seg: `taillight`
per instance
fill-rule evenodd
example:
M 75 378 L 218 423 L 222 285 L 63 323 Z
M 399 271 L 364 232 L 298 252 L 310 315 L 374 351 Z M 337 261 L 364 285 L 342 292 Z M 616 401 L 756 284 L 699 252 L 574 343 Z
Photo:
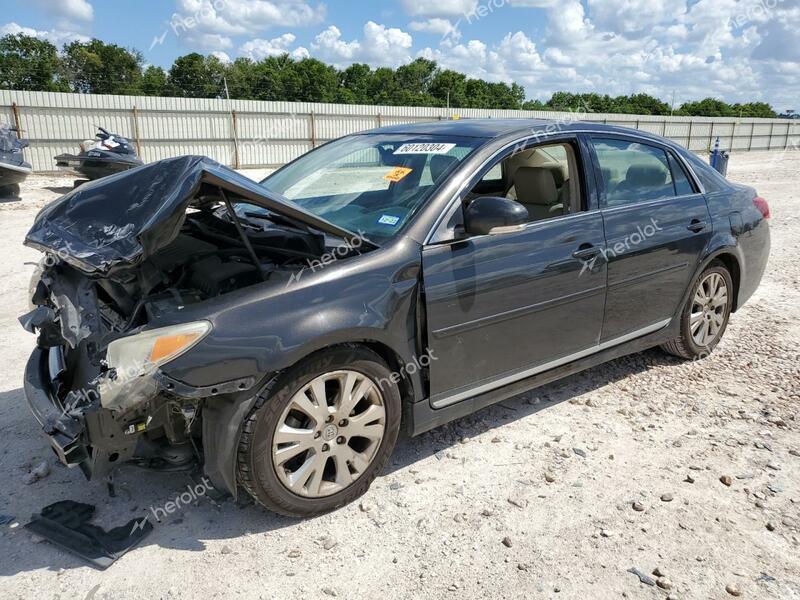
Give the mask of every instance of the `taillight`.
M 761 212 L 762 216 L 766 219 L 770 219 L 770 210 L 767 201 L 763 198 L 759 196 L 753 199 L 753 203 L 757 209 Z

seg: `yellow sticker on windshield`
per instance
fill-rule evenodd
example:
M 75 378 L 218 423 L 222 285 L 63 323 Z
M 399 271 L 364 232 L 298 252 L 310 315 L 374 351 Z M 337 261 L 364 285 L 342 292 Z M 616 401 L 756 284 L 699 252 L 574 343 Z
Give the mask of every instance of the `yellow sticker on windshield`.
M 410 173 L 412 172 L 413 168 L 401 167 L 395 167 L 388 173 L 383 177 L 384 179 L 395 183 L 400 181 Z

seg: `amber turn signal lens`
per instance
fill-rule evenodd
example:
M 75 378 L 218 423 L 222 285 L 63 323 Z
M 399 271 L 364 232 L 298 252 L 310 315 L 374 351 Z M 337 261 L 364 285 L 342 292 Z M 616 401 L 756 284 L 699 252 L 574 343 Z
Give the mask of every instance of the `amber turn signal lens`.
M 157 363 L 180 352 L 182 349 L 191 344 L 200 337 L 201 333 L 189 333 L 187 334 L 182 334 L 163 336 L 157 338 L 152 348 L 149 359 L 153 363 Z

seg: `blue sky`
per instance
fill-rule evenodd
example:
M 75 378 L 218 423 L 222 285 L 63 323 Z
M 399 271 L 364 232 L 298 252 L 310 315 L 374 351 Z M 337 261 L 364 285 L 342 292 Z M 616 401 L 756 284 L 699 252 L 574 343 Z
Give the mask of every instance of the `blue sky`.
M 287 52 L 297 57 L 312 56 L 341 67 L 356 62 L 395 67 L 422 55 L 443 65 L 491 81 L 516 81 L 524 86 L 528 97 L 546 99 L 554 90 L 593 91 L 615 95 L 646 91 L 669 102 L 674 91 L 677 102 L 711 96 L 731 101 L 765 100 L 779 110 L 800 109 L 800 46 L 796 41 L 800 25 L 800 0 L 435 0 L 328 0 L 324 2 L 298 0 L 8 0 L 0 33 L 22 31 L 57 42 L 96 37 L 140 50 L 148 63 L 169 66 L 175 57 L 193 51 L 216 54 L 225 61 L 242 55 L 255 58 Z

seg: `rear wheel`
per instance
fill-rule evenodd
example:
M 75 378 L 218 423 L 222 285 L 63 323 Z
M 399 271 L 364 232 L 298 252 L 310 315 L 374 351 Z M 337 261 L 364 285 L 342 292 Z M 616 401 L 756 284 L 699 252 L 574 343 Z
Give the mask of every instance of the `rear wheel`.
M 726 267 L 720 262 L 714 261 L 698 278 L 681 315 L 680 336 L 662 346 L 662 349 L 671 354 L 688 359 L 703 358 L 711 353 L 722 337 L 727 326 L 732 306 L 733 292 L 732 279 Z
M 400 427 L 401 403 L 400 392 L 391 379 L 391 372 L 378 355 L 363 347 L 345 346 L 321 353 L 295 368 L 272 390 L 265 393 L 245 422 L 238 454 L 238 481 L 257 501 L 270 510 L 289 516 L 306 517 L 318 515 L 341 507 L 362 495 L 386 463 L 394 447 Z

